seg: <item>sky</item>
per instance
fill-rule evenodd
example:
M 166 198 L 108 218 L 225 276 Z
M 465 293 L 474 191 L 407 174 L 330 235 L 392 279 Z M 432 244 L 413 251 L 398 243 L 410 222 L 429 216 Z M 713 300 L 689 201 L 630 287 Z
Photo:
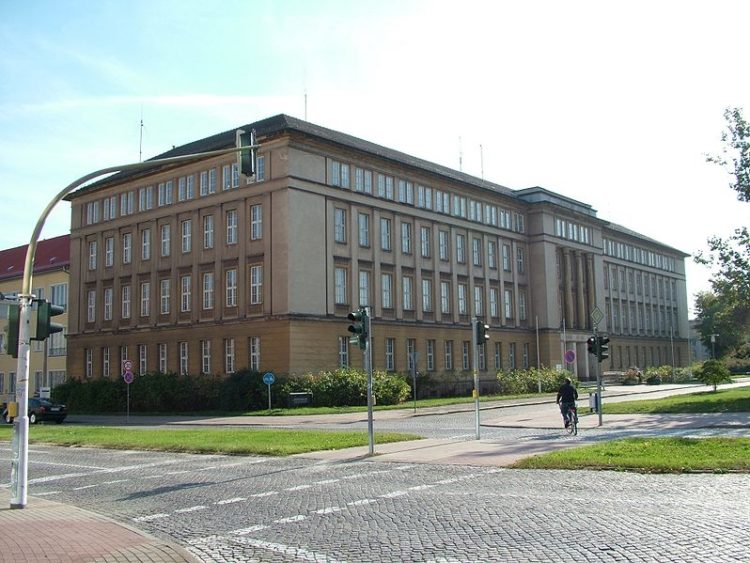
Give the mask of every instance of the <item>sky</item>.
M 750 206 L 737 200 L 727 172 L 704 158 L 720 151 L 725 107 L 742 107 L 750 114 L 750 83 L 744 22 L 750 21 L 750 3 L 743 1 L 569 1 L 315 0 L 120 0 L 37 0 L 29 2 L 0 1 L 0 249 L 27 244 L 46 205 L 68 185 L 92 171 L 152 157 L 173 147 L 282 112 L 516 189 L 539 186 L 592 205 L 599 218 L 617 223 L 692 255 L 706 249 L 709 236 L 728 236 L 747 219 Z M 41 238 L 49 238 L 70 232 L 70 205 L 61 201 L 47 219 Z M 696 292 L 708 290 L 711 271 L 686 259 L 689 307 Z

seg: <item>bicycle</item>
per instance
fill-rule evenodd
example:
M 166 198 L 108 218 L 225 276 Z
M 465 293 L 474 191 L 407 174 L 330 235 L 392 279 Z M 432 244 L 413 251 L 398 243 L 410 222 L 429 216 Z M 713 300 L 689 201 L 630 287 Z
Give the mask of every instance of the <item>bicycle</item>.
M 578 427 L 578 422 L 577 409 L 575 405 L 568 407 L 568 408 L 565 414 L 565 420 L 566 424 L 565 428 L 568 433 L 572 435 L 577 435 Z

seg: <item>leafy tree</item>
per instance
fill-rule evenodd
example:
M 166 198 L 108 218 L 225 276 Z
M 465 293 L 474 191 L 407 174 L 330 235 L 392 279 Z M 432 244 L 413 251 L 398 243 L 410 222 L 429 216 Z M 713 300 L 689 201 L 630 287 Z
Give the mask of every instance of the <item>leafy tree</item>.
M 696 258 L 696 262 L 717 268 L 711 281 L 712 289 L 711 295 L 701 294 L 696 298 L 696 309 L 698 309 L 703 343 L 710 348 L 710 334 L 719 334 L 723 339 L 721 351 L 739 346 L 745 341 L 750 330 L 750 231 L 744 226 L 736 229 L 728 239 L 713 237 L 708 240 L 708 254 L 700 253 Z M 750 124 L 744 119 L 741 108 L 728 108 L 724 114 L 728 129 L 722 135 L 723 148 L 721 155 L 707 155 L 707 161 L 726 168 L 732 179 L 728 186 L 736 192 L 739 201 L 750 202 Z
M 713 390 L 716 391 L 718 384 L 731 382 L 730 372 L 720 361 L 714 360 L 707 360 L 697 374 L 697 379 L 706 385 L 713 385 Z

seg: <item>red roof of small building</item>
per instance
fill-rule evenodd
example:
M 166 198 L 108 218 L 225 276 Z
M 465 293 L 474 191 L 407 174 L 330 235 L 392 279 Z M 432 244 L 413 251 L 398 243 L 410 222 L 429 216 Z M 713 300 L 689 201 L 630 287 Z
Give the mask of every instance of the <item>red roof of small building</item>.
M 38 242 L 35 256 L 33 273 L 37 274 L 69 267 L 70 263 L 70 234 L 60 236 Z M 17 247 L 0 251 L 0 280 L 19 278 L 23 276 L 28 245 Z

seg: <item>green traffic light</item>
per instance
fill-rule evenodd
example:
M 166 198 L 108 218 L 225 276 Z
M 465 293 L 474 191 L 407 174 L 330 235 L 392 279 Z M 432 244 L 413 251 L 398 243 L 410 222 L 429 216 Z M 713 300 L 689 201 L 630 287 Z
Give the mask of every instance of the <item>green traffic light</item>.
M 62 332 L 65 327 L 61 324 L 52 322 L 52 317 L 64 314 L 65 310 L 62 306 L 55 305 L 47 301 L 39 301 L 37 309 L 37 324 L 36 335 L 30 339 L 41 341 L 46 339 L 52 334 Z

